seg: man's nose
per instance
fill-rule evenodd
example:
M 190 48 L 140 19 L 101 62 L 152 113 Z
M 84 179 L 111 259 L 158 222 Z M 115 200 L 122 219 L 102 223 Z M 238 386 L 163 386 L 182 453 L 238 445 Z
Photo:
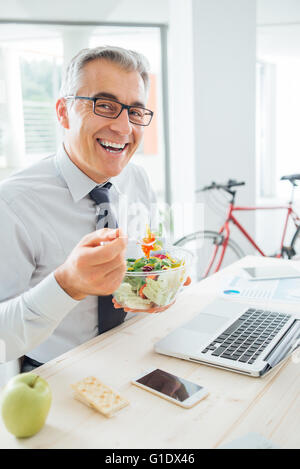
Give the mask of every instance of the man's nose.
M 132 131 L 132 125 L 129 120 L 128 111 L 127 109 L 123 108 L 121 113 L 118 117 L 118 118 L 112 120 L 111 123 L 111 129 L 122 134 L 127 135 L 131 133 Z

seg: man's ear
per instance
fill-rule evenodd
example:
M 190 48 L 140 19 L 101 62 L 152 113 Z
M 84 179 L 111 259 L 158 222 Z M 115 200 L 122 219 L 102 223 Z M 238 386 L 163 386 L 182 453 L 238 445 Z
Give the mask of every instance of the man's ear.
M 57 117 L 59 122 L 65 129 L 69 129 L 69 119 L 67 106 L 66 101 L 64 98 L 60 98 L 56 103 L 56 109 Z

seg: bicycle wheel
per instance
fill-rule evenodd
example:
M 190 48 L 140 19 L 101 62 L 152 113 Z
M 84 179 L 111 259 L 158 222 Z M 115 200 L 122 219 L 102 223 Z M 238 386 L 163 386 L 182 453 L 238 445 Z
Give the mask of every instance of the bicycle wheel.
M 295 260 L 300 258 L 300 225 L 296 230 L 291 242 L 291 246 L 289 250 L 288 251 L 288 257 L 289 259 L 293 259 Z
M 217 253 L 208 275 L 211 275 L 215 270 L 218 264 L 221 254 L 224 240 L 223 236 L 216 232 L 204 230 L 196 232 L 179 239 L 173 244 L 177 246 L 183 246 L 194 253 L 196 260 L 192 268 L 191 275 L 193 281 L 198 281 L 206 277 L 206 272 L 216 249 L 216 245 L 218 245 Z M 221 268 L 227 266 L 241 258 L 245 255 L 241 248 L 233 240 L 229 240 L 221 266 Z

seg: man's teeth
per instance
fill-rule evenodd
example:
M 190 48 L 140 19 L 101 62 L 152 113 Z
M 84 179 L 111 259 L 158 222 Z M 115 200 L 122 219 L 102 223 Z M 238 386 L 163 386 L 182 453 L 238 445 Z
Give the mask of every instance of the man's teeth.
M 121 144 L 107 141 L 104 141 L 99 139 L 99 140 L 101 144 L 102 145 L 106 147 L 110 147 L 118 149 L 123 149 L 125 146 L 125 144 Z

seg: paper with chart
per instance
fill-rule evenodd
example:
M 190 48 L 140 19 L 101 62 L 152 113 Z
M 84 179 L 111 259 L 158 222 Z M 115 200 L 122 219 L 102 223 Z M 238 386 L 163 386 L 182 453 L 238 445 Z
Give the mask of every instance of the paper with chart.
M 272 301 L 288 303 L 300 303 L 300 278 L 294 278 L 274 280 L 268 280 L 254 281 L 237 275 L 227 279 L 224 283 L 221 294 L 222 297 L 260 301 L 264 302 L 268 301 Z

